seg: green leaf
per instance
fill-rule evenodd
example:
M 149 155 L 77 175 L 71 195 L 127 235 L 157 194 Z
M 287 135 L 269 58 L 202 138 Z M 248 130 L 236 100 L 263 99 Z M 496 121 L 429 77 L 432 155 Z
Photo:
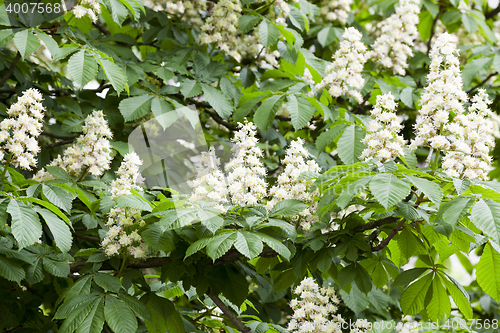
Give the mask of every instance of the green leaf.
M 498 301 L 500 301 L 500 254 L 492 247 L 490 243 L 487 243 L 485 246 L 479 262 L 476 267 L 477 282 L 483 291 Z
M 291 257 L 291 253 L 289 249 L 281 242 L 274 238 L 266 234 L 260 232 L 256 232 L 255 235 L 257 236 L 271 248 L 288 261 Z
M 15 45 L 19 51 L 23 61 L 30 55 L 37 50 L 40 45 L 40 41 L 35 35 L 31 33 L 31 31 L 27 29 L 27 30 L 20 31 L 16 33 L 13 40 Z
M 112 62 L 106 59 L 98 59 L 99 62 L 107 78 L 112 85 L 118 95 L 126 88 L 127 84 L 127 76 L 119 66 Z
M 473 223 L 477 227 L 487 235 L 493 238 L 495 242 L 500 243 L 500 204 L 490 199 L 481 199 L 477 201 L 472 209 L 470 218 Z
M 150 204 L 146 201 L 140 197 L 136 195 L 123 195 L 118 197 L 114 200 L 117 202 L 117 206 L 120 207 L 128 207 L 136 209 L 143 210 L 151 212 L 152 208 Z
M 290 113 L 291 117 L 292 125 L 296 131 L 304 128 L 311 119 L 314 114 L 314 109 L 310 102 L 304 98 L 300 96 L 298 98 L 293 95 L 289 95 L 287 102 L 287 108 Z
M 462 197 L 457 197 L 448 202 L 442 204 L 438 212 L 437 217 L 442 219 L 448 224 L 455 226 L 460 218 L 470 206 L 473 199 L 469 197 L 460 196 Z
M 246 33 L 253 29 L 254 27 L 260 19 L 260 17 L 252 15 L 242 15 L 239 19 L 238 23 L 240 31 L 243 33 Z
M 76 53 L 71 56 L 68 62 L 68 73 L 74 82 L 82 88 L 89 82 L 95 78 L 98 70 L 98 66 L 94 57 L 82 49 Z
M 491 57 L 485 57 L 481 58 L 475 59 L 465 65 L 462 71 L 462 76 L 464 84 L 464 87 L 470 87 L 472 81 L 481 70 L 486 67 L 491 65 L 493 58 Z
M 224 219 L 216 214 L 212 212 L 206 210 L 200 209 L 197 213 L 198 217 L 203 225 L 213 233 L 214 233 L 221 228 L 224 224 Z
M 290 199 L 286 199 L 276 203 L 269 213 L 269 216 L 275 216 L 279 215 L 284 216 L 292 216 L 297 214 L 303 211 L 309 206 L 305 204 L 298 200 Z
M 79 304 L 75 305 L 71 302 L 70 302 L 73 306 L 70 312 L 65 316 L 66 318 L 61 326 L 59 330 L 60 333 L 70 333 L 75 331 L 86 320 L 93 309 L 96 301 L 102 300 L 102 296 L 97 294 L 93 294 L 89 295 L 82 295 L 84 296 L 88 296 L 79 301 Z M 63 308 L 65 304 L 60 308 Z
M 140 301 L 135 297 L 129 296 L 130 295 L 123 293 L 121 293 L 118 295 L 123 302 L 130 308 L 146 320 L 152 320 L 151 312 L 150 311 L 147 306 Z
M 338 154 L 344 164 L 352 164 L 359 161 L 358 156 L 361 154 L 365 147 L 361 141 L 365 137 L 365 133 L 359 126 L 355 125 L 351 125 L 346 128 L 342 135 L 339 139 L 337 144 L 337 148 Z
M 67 252 L 71 249 L 72 241 L 72 235 L 69 226 L 64 221 L 60 219 L 54 214 L 50 211 L 46 209 L 38 207 L 34 207 L 34 210 L 38 213 L 43 217 L 53 236 L 56 244 L 62 252 Z
M 211 239 L 207 246 L 207 255 L 214 261 L 219 258 L 223 255 L 231 248 L 237 237 L 237 233 L 233 232 L 231 233 L 221 234 Z
M 336 204 L 342 209 L 343 209 L 349 204 L 353 197 L 363 190 L 373 177 L 372 176 L 369 176 L 362 178 L 350 184 L 345 188 L 343 189 L 341 194 L 339 196 L 336 201 Z
M 154 97 L 151 95 L 141 95 L 143 96 L 138 96 L 124 99 L 120 102 L 118 107 L 120 111 L 126 122 L 135 120 L 144 116 L 150 112 L 151 108 L 151 99 Z
M 321 133 L 316 140 L 316 147 L 319 151 L 323 151 L 326 147 L 327 146 L 334 141 L 347 126 L 347 125 L 343 124 L 339 124 L 326 131 Z
M 7 211 L 12 217 L 11 227 L 12 233 L 18 244 L 19 250 L 35 243 L 42 235 L 42 226 L 36 213 L 31 207 L 25 205 L 23 202 L 11 199 L 7 207 Z
M 471 16 L 465 13 L 462 13 L 462 22 L 464 26 L 469 33 L 473 33 L 478 29 L 478 25 L 475 19 Z
M 236 240 L 234 246 L 238 251 L 250 260 L 256 257 L 262 252 L 263 248 L 263 244 L 260 238 L 251 233 L 245 232 L 238 232 Z
M 342 299 L 349 308 L 357 315 L 362 311 L 367 308 L 369 304 L 369 300 L 367 296 L 359 290 L 359 288 L 354 284 L 353 284 L 349 293 L 345 292 L 344 290 L 340 290 L 339 293 L 341 295 Z
M 134 314 L 130 308 L 125 305 L 120 299 L 113 295 L 107 294 L 106 299 L 104 310 L 106 321 L 111 329 L 116 333 L 125 333 L 136 332 L 138 326 L 137 321 Z
M 152 321 L 146 321 L 146 326 L 149 332 L 154 333 L 164 333 L 166 330 L 170 333 L 184 333 L 185 329 L 184 324 L 182 318 L 176 310 L 174 304 L 166 298 L 159 297 L 152 293 L 148 305 L 151 311 L 153 319 Z
M 58 207 L 69 213 L 72 207 L 73 195 L 69 192 L 57 186 L 49 185 L 42 184 L 42 192 L 44 196 L 48 199 L 48 201 L 52 203 Z
M 231 101 L 220 91 L 213 87 L 209 85 L 203 84 L 202 87 L 204 93 L 204 97 L 209 104 L 214 108 L 217 113 L 221 118 L 226 119 L 231 115 L 233 111 L 233 107 Z
M 323 47 L 327 46 L 331 44 L 335 41 L 336 37 L 335 31 L 334 28 L 330 27 L 326 27 L 324 28 L 318 32 L 317 37 L 318 41 Z
M 274 45 L 277 41 L 279 36 L 279 29 L 271 23 L 268 19 L 265 19 L 260 23 L 259 28 L 259 35 L 261 43 L 266 47 L 270 47 Z
M 449 294 L 452 296 L 453 300 L 466 319 L 471 319 L 473 315 L 472 309 L 470 303 L 469 294 L 464 290 L 462 286 L 454 280 L 450 281 L 447 279 L 443 278 L 443 281 L 447 289 Z
M 101 295 L 98 299 L 94 301 L 91 308 L 86 317 L 75 332 L 76 333 L 101 333 L 103 328 L 105 319 L 104 312 L 104 297 Z
M 25 272 L 21 265 L 15 262 L 0 255 L 0 275 L 10 281 L 15 281 L 19 283 L 25 278 Z
M 401 297 L 401 307 L 405 315 L 413 315 L 418 313 L 424 309 L 424 301 L 432 281 L 433 273 L 431 273 L 426 275 L 410 285 L 403 293 Z
M 121 283 L 119 278 L 112 276 L 108 274 L 100 273 L 96 273 L 94 276 L 94 281 L 95 283 L 106 291 L 111 291 L 117 293 L 118 293 L 121 287 Z
M 63 168 L 56 166 L 45 166 L 45 168 L 50 174 L 58 179 L 66 181 L 71 181 L 71 179 L 67 173 Z
M 42 263 L 45 270 L 51 274 L 58 277 L 67 277 L 70 273 L 70 267 L 68 262 L 64 261 L 58 261 L 50 259 L 46 257 L 42 258 Z
M 283 100 L 285 96 L 279 95 L 274 95 L 264 101 L 259 107 L 256 111 L 254 115 L 254 122 L 256 126 L 260 129 L 267 131 L 273 120 L 279 107 L 280 107 Z
M 436 275 L 432 282 L 432 297 L 430 301 L 426 306 L 427 313 L 430 319 L 434 321 L 440 319 L 444 315 L 448 315 L 451 311 L 451 306 L 450 301 L 445 289 L 442 284 L 439 275 Z
M 375 176 L 370 182 L 369 186 L 370 190 L 376 199 L 386 210 L 405 198 L 409 194 L 411 189 L 409 182 L 399 179 L 395 175 L 387 173 L 382 173 Z
M 38 37 L 42 40 L 51 54 L 52 58 L 53 57 L 59 52 L 59 48 L 58 44 L 52 37 L 41 31 L 36 30 L 36 33 Z
M 434 204 L 439 206 L 442 200 L 443 196 L 443 192 L 440 186 L 437 184 L 428 180 L 407 175 L 406 177 L 421 191 L 431 200 Z
M 202 93 L 202 88 L 201 84 L 194 80 L 186 79 L 181 82 L 180 87 L 180 91 L 184 97 L 185 98 L 190 98 L 196 96 L 197 96 Z
M 186 251 L 186 254 L 184 259 L 199 251 L 207 246 L 207 244 L 211 242 L 214 237 L 207 237 L 198 240 L 191 244 Z
M 414 108 L 413 98 L 412 97 L 413 91 L 411 87 L 407 87 L 403 89 L 400 94 L 400 98 L 403 103 L 410 108 Z
M 153 224 L 147 229 L 142 232 L 141 235 L 144 241 L 154 250 L 160 250 L 166 252 L 164 253 L 169 253 L 175 249 L 175 244 L 173 239 L 169 231 L 163 232 L 157 224 Z

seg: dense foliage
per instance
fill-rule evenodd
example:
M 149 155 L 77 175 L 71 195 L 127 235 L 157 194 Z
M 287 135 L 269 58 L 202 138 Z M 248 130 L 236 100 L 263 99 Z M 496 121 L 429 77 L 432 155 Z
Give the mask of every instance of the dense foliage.
M 47 0 L 25 7 L 26 2 L 10 0 L 0 6 L 0 329 L 4 332 L 369 332 L 411 332 L 405 324 L 419 325 L 423 331 L 496 332 L 500 313 L 500 176 L 495 142 L 500 136 L 500 85 L 499 1 L 367 0 L 218 0 L 84 0 L 62 3 Z

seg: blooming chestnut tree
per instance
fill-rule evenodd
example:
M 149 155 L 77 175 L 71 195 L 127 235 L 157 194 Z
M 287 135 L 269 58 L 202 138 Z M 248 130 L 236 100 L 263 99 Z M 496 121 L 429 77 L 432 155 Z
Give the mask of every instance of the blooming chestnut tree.
M 233 332 L 271 333 L 496 332 L 500 325 L 500 153 L 495 142 L 500 138 L 500 17 L 500 7 L 494 1 L 438 0 L 369 1 L 365 0 L 92 0 L 27 2 L 6 0 L 0 6 L 0 332 L 134 333 Z

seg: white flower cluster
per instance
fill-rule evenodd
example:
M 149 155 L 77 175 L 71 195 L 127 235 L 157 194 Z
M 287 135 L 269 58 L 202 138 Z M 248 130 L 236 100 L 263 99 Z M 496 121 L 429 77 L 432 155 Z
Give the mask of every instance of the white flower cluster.
M 94 23 L 98 20 L 98 16 L 101 12 L 101 3 L 97 0 L 81 0 L 80 4 L 73 7 L 72 11 L 76 18 L 79 19 L 85 16 L 88 16 Z
M 23 92 L 22 96 L 17 99 L 19 100 L 6 111 L 9 116 L 0 123 L 0 162 L 5 163 L 11 163 L 16 167 L 31 170 L 31 167 L 37 165 L 36 155 L 41 150 L 36 139 L 41 133 L 44 114 L 45 109 L 42 104 L 42 94 L 36 89 L 31 88 Z
M 101 244 L 107 256 L 123 254 L 128 255 L 141 259 L 146 257 L 147 249 L 147 245 L 142 242 L 141 237 L 136 230 L 144 225 L 144 221 L 138 222 L 134 222 L 141 217 L 141 210 L 127 207 L 112 208 L 108 216 L 108 220 L 106 224 L 109 228 Z M 128 153 L 125 157 L 117 173 L 119 177 L 111 183 L 110 190 L 113 198 L 124 195 L 132 194 L 131 189 L 140 190 L 138 180 L 140 177 L 139 168 L 142 162 L 137 153 Z
M 353 1 L 351 0 L 326 0 L 321 3 L 320 10 L 320 14 L 325 17 L 326 21 L 338 21 L 345 25 L 347 22 L 348 17 L 348 13 L 352 10 L 350 7 Z
M 405 70 L 408 66 L 407 62 L 407 58 L 413 56 L 412 48 L 415 40 L 418 35 L 417 26 L 419 22 L 419 15 L 420 11 L 419 0 L 402 0 L 395 13 L 378 25 L 381 35 L 374 42 L 371 57 L 375 60 L 379 62 L 385 67 L 393 70 L 394 74 L 405 75 Z
M 450 141 L 443 135 L 445 130 L 448 129 L 448 123 L 451 116 L 455 116 L 463 114 L 465 110 L 464 105 L 468 100 L 468 96 L 462 89 L 463 85 L 459 64 L 459 54 L 456 48 L 456 38 L 448 33 L 442 33 L 437 39 L 430 52 L 431 62 L 430 67 L 430 71 L 427 77 L 428 84 L 425 88 L 420 102 L 421 106 L 415 125 L 415 133 L 416 137 L 411 142 L 410 148 L 414 150 L 419 146 L 428 145 L 435 149 L 446 150 L 450 148 Z
M 451 123 L 446 126 L 447 130 L 451 135 L 451 149 L 447 151 L 444 156 L 442 166 L 445 173 L 452 177 L 464 177 L 470 179 L 475 179 L 488 180 L 487 173 L 492 170 L 490 151 L 494 146 L 495 142 L 494 134 L 494 126 L 498 127 L 498 123 L 492 121 L 494 114 L 488 107 L 489 102 L 485 89 L 479 89 L 478 93 L 472 98 L 472 104 L 469 108 L 467 115 L 461 114 L 455 117 Z
M 102 176 L 105 170 L 109 170 L 112 159 L 110 154 L 112 149 L 109 139 L 112 139 L 112 133 L 102 111 L 95 111 L 85 118 L 85 122 L 82 128 L 83 135 L 79 136 L 74 144 L 63 151 L 63 157 L 59 156 L 49 164 L 52 166 L 58 166 L 66 170 L 69 175 L 78 176 L 83 172 L 88 172 L 96 177 Z M 45 181 L 55 179 L 52 175 L 44 170 L 40 170 L 33 178 L 39 181 Z
M 376 104 L 371 113 L 372 120 L 367 129 L 369 133 L 366 136 L 361 142 L 367 147 L 362 153 L 360 159 L 368 160 L 375 157 L 384 162 L 393 159 L 398 156 L 404 156 L 403 148 L 406 142 L 398 132 L 403 128 L 395 112 L 397 104 L 394 100 L 394 96 L 389 92 L 388 94 L 378 95 Z
M 320 288 L 316 282 L 309 277 L 302 280 L 299 286 L 295 288 L 294 293 L 300 297 L 289 302 L 290 306 L 294 312 L 291 320 L 288 325 L 287 330 L 292 333 L 342 333 L 342 325 L 346 321 L 338 314 L 336 314 L 340 300 L 337 297 L 333 288 Z M 367 333 L 371 328 L 371 324 L 365 320 L 357 320 L 355 327 L 351 329 L 351 333 Z
M 360 103 L 363 98 L 358 90 L 362 88 L 364 84 L 364 80 L 361 74 L 365 63 L 368 58 L 367 48 L 365 44 L 361 42 L 362 34 L 356 28 L 351 27 L 346 29 L 343 35 L 343 39 L 338 50 L 334 54 L 332 63 L 328 65 L 325 71 L 326 75 L 321 82 L 314 87 L 313 92 L 315 93 L 327 89 L 332 97 L 338 97 L 342 95 L 352 97 Z
M 301 173 L 309 171 L 318 173 L 322 170 L 313 159 L 307 160 L 311 155 L 304 146 L 304 140 L 299 138 L 291 143 L 290 147 L 287 149 L 285 158 L 283 162 L 285 169 L 278 177 L 277 182 L 269 191 L 270 200 L 267 201 L 267 206 L 270 210 L 276 203 L 286 199 L 297 199 L 311 206 L 292 218 L 293 221 L 301 220 L 300 224 L 304 230 L 309 231 L 312 223 L 319 221 L 315 214 L 317 205 L 312 203 L 317 192 L 310 192 L 314 180 L 297 180 Z
M 266 170 L 260 159 L 263 155 L 262 149 L 257 146 L 258 140 L 255 136 L 256 132 L 256 126 L 252 123 L 248 122 L 244 124 L 239 123 L 240 130 L 236 132 L 233 139 L 234 145 L 232 149 L 233 157 L 225 166 L 228 176 L 229 191 L 233 205 L 256 205 L 262 199 L 266 197 L 267 188 L 267 184 L 265 180 Z
M 220 50 L 232 56 L 236 59 L 241 59 L 241 56 L 237 53 L 236 49 L 241 40 L 238 36 L 238 21 L 241 16 L 240 12 L 242 11 L 240 0 L 221 0 L 215 4 L 212 15 L 206 19 L 205 23 L 201 28 L 202 32 L 199 37 L 200 42 L 203 44 L 217 43 Z
M 145 0 L 144 5 L 156 11 L 164 11 L 171 15 L 181 17 L 182 21 L 188 22 L 192 26 L 197 30 L 201 27 L 203 23 L 203 19 L 201 17 L 201 13 L 207 11 L 207 1 L 201 0 L 191 0 L 193 1 L 185 0 L 159 1 Z
M 215 154 L 213 147 L 212 146 L 208 152 L 201 152 L 201 166 L 196 168 L 196 175 L 193 181 L 188 182 L 188 184 L 193 190 L 189 200 L 193 203 L 201 201 L 208 202 L 215 202 L 216 204 L 215 208 L 225 212 L 225 209 L 223 205 L 228 203 L 228 190 L 224 175 L 220 168 L 220 161 Z

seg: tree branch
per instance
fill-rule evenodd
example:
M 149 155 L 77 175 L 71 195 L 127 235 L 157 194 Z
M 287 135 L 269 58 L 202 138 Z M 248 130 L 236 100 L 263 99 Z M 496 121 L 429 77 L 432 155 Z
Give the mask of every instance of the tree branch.
M 4 75 L 0 81 L 0 87 L 2 87 L 7 81 L 14 72 L 18 61 L 21 59 L 21 55 L 18 51 L 17 54 L 11 64 L 8 72 Z
M 466 93 L 469 94 L 475 90 L 482 86 L 492 77 L 498 74 L 498 72 L 494 72 L 489 75 L 480 83 L 476 86 L 468 90 Z
M 500 13 L 500 5 L 498 5 L 495 9 L 490 11 L 486 13 L 485 14 L 485 19 L 487 20 L 493 17 L 499 13 Z
M 388 237 L 383 240 L 378 246 L 374 247 L 372 247 L 372 252 L 376 252 L 382 249 L 386 246 L 387 246 L 390 241 L 398 232 L 402 227 L 406 220 L 404 217 L 400 222 L 391 232 L 388 236 Z
M 358 226 L 354 228 L 354 231 L 364 231 L 377 228 L 381 226 L 393 223 L 397 221 L 397 218 L 393 217 L 388 217 L 383 219 L 374 221 L 361 225 Z
M 40 134 L 42 135 L 58 139 L 70 140 L 74 139 L 74 136 L 63 136 L 44 131 Z
M 65 140 L 57 142 L 44 146 L 45 149 L 48 149 L 59 146 L 73 143 L 73 140 Z
M 237 130 L 237 126 L 233 125 L 234 124 L 229 123 L 223 119 L 215 112 L 210 111 L 206 109 L 204 111 L 210 115 L 218 124 L 222 125 L 231 131 L 235 131 Z
M 89 241 L 96 242 L 100 243 L 100 239 L 98 238 L 87 235 L 75 233 L 72 233 L 73 236 L 80 239 Z
M 224 314 L 237 328 L 240 332 L 246 333 L 250 333 L 251 329 L 243 324 L 233 313 L 222 301 L 217 295 L 212 295 L 210 292 L 206 294 L 211 298 L 211 299 L 220 309 Z
M 435 28 L 437 24 L 437 22 L 440 17 L 442 10 L 441 5 L 439 8 L 439 11 L 435 18 L 434 18 L 431 29 L 431 32 L 428 43 L 427 44 L 427 54 L 429 54 L 431 47 L 432 38 L 433 38 L 435 32 Z

